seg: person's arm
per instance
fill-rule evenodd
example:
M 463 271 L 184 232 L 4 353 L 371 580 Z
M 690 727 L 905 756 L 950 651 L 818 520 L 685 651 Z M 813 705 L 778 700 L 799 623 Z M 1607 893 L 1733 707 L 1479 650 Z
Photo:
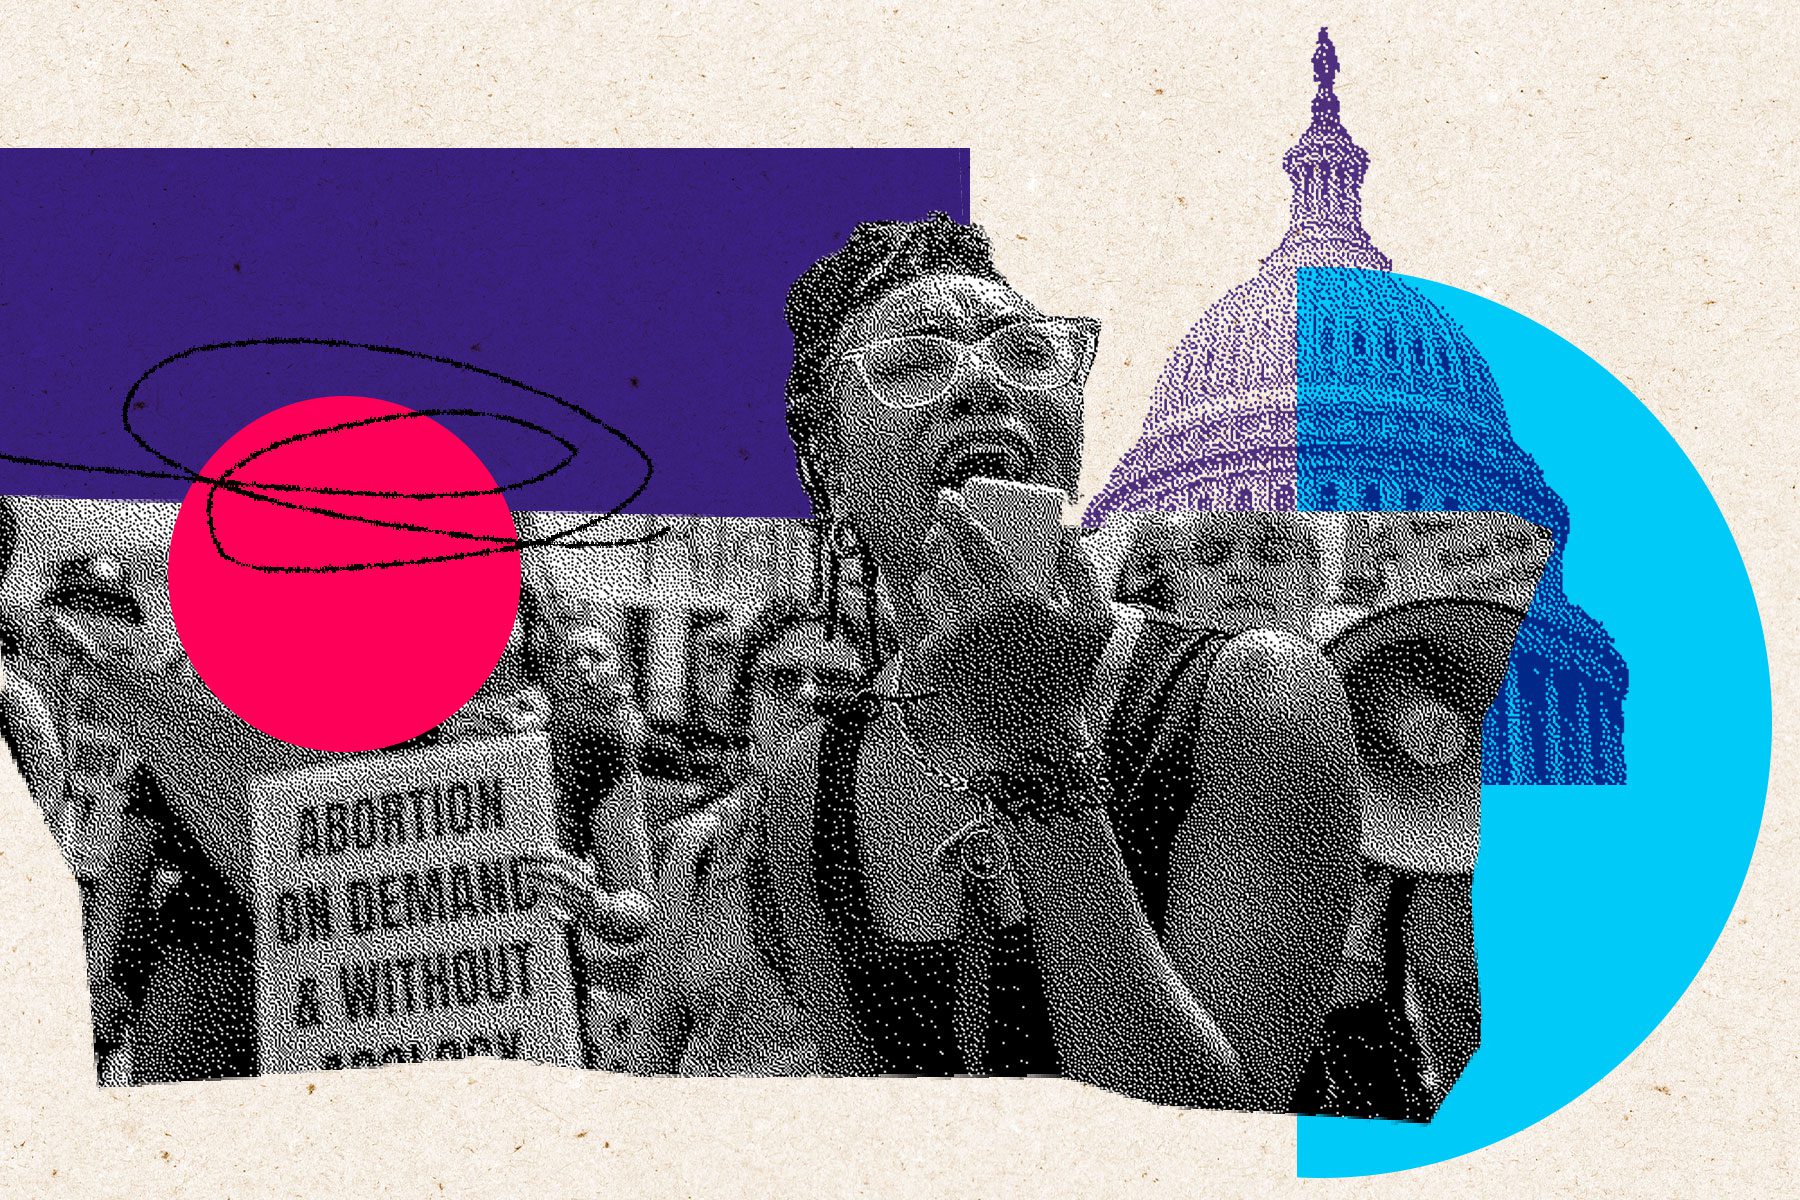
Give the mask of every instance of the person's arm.
M 1347 700 L 1338 675 L 1312 645 L 1290 635 L 1265 630 L 1239 635 L 1222 650 L 1198 711 L 1193 770 L 1199 786 L 1173 847 L 1165 941 L 1173 965 L 1224 1031 L 1246 1069 L 1250 1107 L 1288 1111 L 1302 1072 L 1313 1054 L 1330 1004 L 1359 880 L 1358 763 Z
M 1171 965 L 1137 901 L 1105 814 L 1094 810 L 1072 820 L 1014 821 L 1010 841 L 1017 859 L 1020 888 L 1031 917 L 1032 937 L 1043 978 L 1064 1075 L 1142 1099 L 1190 1106 L 1238 1108 L 1248 1105 L 1246 1079 L 1240 1059 L 1222 1029 Z
M 1011 835 L 1065 1075 L 1143 1098 L 1184 1105 L 1287 1108 L 1301 1067 L 1315 1046 L 1342 947 L 1356 875 L 1355 746 L 1341 682 L 1313 646 L 1287 635 L 1261 631 L 1240 636 L 1221 653 L 1201 696 L 1193 752 L 1196 794 L 1173 847 L 1164 952 L 1138 903 L 1103 811 L 1093 804 L 1078 816 L 1014 820 Z M 1051 599 L 1031 589 L 956 493 L 944 492 L 926 548 L 931 585 L 946 601 L 918 652 L 920 680 L 950 717 L 939 721 L 939 752 L 975 771 L 1016 772 L 1086 741 L 1083 710 L 1116 623 L 1080 545 L 1066 537 L 1058 559 L 1059 595 Z
M 686 827 L 673 839 L 659 879 L 651 936 L 642 982 L 621 1056 L 624 1070 L 641 1075 L 676 1074 L 693 1027 L 692 1014 L 680 986 L 681 957 L 689 941 L 691 904 L 699 881 L 699 861 L 721 824 L 716 816 L 708 812 Z
M 634 770 L 627 772 L 605 798 L 591 811 L 595 865 L 601 889 L 611 892 L 635 891 L 648 896 L 652 886 L 649 839 L 645 817 L 644 782 L 641 774 Z
M 1021 881 L 1044 971 L 1065 1072 L 1090 1082 L 1159 1102 L 1285 1110 L 1323 1022 L 1353 894 L 1356 835 L 1351 734 L 1341 687 L 1314 650 L 1297 640 L 1266 632 L 1241 636 L 1223 650 L 1198 710 L 1203 727 L 1195 749 L 1196 796 L 1172 847 L 1169 904 L 1162 943 L 1157 941 L 1136 899 L 1105 816 L 1095 811 L 1074 820 L 1014 823 Z
M 680 781 L 659 778 L 646 774 L 641 776 L 644 801 L 645 823 L 652 854 L 653 869 L 660 862 L 684 823 L 720 797 L 720 789 L 707 781 Z
M 590 1067 L 612 1069 L 622 1042 L 627 1010 L 635 992 L 654 919 L 648 897 L 635 890 L 607 891 L 597 882 L 594 865 L 559 848 L 547 848 L 522 854 L 518 859 L 524 873 L 570 933 L 570 951 L 575 957 L 576 991 Z
M 119 841 L 105 868 L 84 893 L 84 926 L 97 1050 L 103 1052 L 122 1042 L 134 1007 L 122 975 L 125 965 L 142 955 L 152 927 L 148 911 L 150 884 L 157 862 L 162 826 L 157 816 L 140 803 L 132 802 L 122 816 Z M 141 772 L 127 786 L 140 790 L 155 786 Z
M 1472 924 L 1471 875 L 1421 875 L 1406 911 L 1403 932 L 1410 997 L 1416 1008 L 1429 1069 L 1429 1081 L 1434 1106 L 1441 1103 L 1468 1063 L 1480 1040 L 1480 1002 Z

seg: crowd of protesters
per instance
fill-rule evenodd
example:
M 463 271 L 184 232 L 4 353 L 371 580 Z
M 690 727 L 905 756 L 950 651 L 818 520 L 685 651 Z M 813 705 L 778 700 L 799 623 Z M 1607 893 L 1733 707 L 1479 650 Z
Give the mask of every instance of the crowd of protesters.
M 1398 862 L 1370 831 L 1373 743 L 1320 632 L 1347 623 L 1315 523 L 1300 514 L 1211 513 L 1143 521 L 1113 571 L 1069 529 L 1053 545 L 1048 587 L 1032 587 L 960 490 L 976 475 L 1074 492 L 1080 471 L 1081 398 L 1099 334 L 1093 321 L 1047 317 L 1005 283 L 979 228 L 937 219 L 865 226 L 797 283 L 787 309 L 796 344 L 786 415 L 815 515 L 816 578 L 761 597 L 744 612 L 690 623 L 689 710 L 676 722 L 646 720 L 627 655 L 617 626 L 532 584 L 501 665 L 463 713 L 413 744 L 543 730 L 549 739 L 556 836 L 529 868 L 567 918 L 591 1068 L 694 1075 L 899 1074 L 1062 1075 L 1164 1103 L 1426 1119 L 1478 1040 L 1468 861 Z M 82 879 L 97 1046 L 103 1075 L 140 1082 L 250 1074 L 255 1064 L 251 910 L 166 803 L 156 773 L 123 749 L 108 767 L 111 818 L 69 812 L 70 773 L 91 768 L 26 670 L 0 689 L 0 724 L 30 788 Z M 1375 589 L 1392 609 L 1434 597 L 1523 610 L 1549 550 L 1533 529 L 1483 513 L 1377 519 Z M 1429 697 L 1406 700 L 1390 743 L 1427 768 L 1469 763 L 1489 695 L 1460 714 Z M 130 569 L 102 554 L 69 563 L 42 605 L 131 625 Z

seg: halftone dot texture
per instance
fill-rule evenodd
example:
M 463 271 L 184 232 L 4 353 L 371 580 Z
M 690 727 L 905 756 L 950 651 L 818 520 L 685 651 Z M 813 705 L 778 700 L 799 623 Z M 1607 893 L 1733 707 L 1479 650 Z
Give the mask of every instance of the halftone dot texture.
M 1253 277 L 1213 304 L 1165 363 L 1142 431 L 1084 515 L 1091 525 L 1118 514 L 1214 510 L 1507 510 L 1552 530 L 1557 546 L 1514 648 L 1510 671 L 1484 724 L 1481 844 L 1474 898 L 1483 1023 L 1481 1047 L 1430 1126 L 1313 1117 L 1301 1119 L 1298 1168 L 1303 1176 L 1367 1175 L 1439 1162 L 1507 1138 L 1568 1103 L 1619 1064 L 1667 1014 L 1711 950 L 1745 875 L 1767 788 L 1770 747 L 1769 667 L 1756 608 L 1736 546 L 1704 484 L 1666 429 L 1618 381 L 1562 338 L 1509 309 L 1456 289 L 1397 274 L 1361 224 L 1361 186 L 1370 161 L 1340 121 L 1336 50 L 1320 31 L 1310 123 L 1282 162 L 1293 186 L 1289 230 Z M 1644 574 L 1678 546 L 1682 569 Z

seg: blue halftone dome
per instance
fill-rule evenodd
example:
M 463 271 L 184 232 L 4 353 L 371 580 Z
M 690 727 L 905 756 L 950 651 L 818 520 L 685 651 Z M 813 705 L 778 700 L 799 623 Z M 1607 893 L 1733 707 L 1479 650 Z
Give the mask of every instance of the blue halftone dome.
M 1296 334 L 1306 342 L 1297 348 L 1301 385 L 1320 399 L 1331 389 L 1343 412 L 1366 408 L 1372 417 L 1392 408 L 1434 408 L 1444 433 L 1467 442 L 1461 449 L 1477 455 L 1500 439 L 1511 442 L 1502 399 L 1484 360 L 1457 324 L 1403 280 L 1388 273 L 1364 270 L 1310 269 L 1301 271 L 1299 309 L 1305 318 Z
M 1491 370 L 1460 328 L 1401 278 L 1383 272 L 1319 268 L 1302 270 L 1298 278 L 1296 468 L 1298 507 L 1305 510 L 1406 511 L 1483 510 L 1512 512 L 1553 531 L 1557 545 L 1517 640 L 1509 674 L 1484 726 L 1484 781 L 1518 784 L 1623 782 L 1622 705 L 1627 682 L 1626 666 L 1601 624 L 1566 598 L 1561 564 L 1572 530 L 1568 511 L 1530 455 L 1514 442 Z

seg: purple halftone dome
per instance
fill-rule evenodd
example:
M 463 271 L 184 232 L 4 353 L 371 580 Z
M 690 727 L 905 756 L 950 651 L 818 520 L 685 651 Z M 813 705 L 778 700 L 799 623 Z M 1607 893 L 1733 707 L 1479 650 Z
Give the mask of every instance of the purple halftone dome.
M 1289 228 L 1276 250 L 1264 259 L 1256 275 L 1215 302 L 1176 347 L 1154 390 L 1143 432 L 1086 511 L 1086 522 L 1097 525 L 1118 512 L 1294 509 L 1296 493 L 1296 275 L 1301 268 L 1332 267 L 1388 272 L 1392 262 L 1372 243 L 1360 220 L 1360 188 L 1369 160 L 1342 124 L 1333 84 L 1337 70 L 1335 48 L 1322 28 L 1313 60 L 1317 88 L 1310 124 L 1282 159 L 1292 186 Z M 1427 302 L 1394 280 L 1420 306 Z

